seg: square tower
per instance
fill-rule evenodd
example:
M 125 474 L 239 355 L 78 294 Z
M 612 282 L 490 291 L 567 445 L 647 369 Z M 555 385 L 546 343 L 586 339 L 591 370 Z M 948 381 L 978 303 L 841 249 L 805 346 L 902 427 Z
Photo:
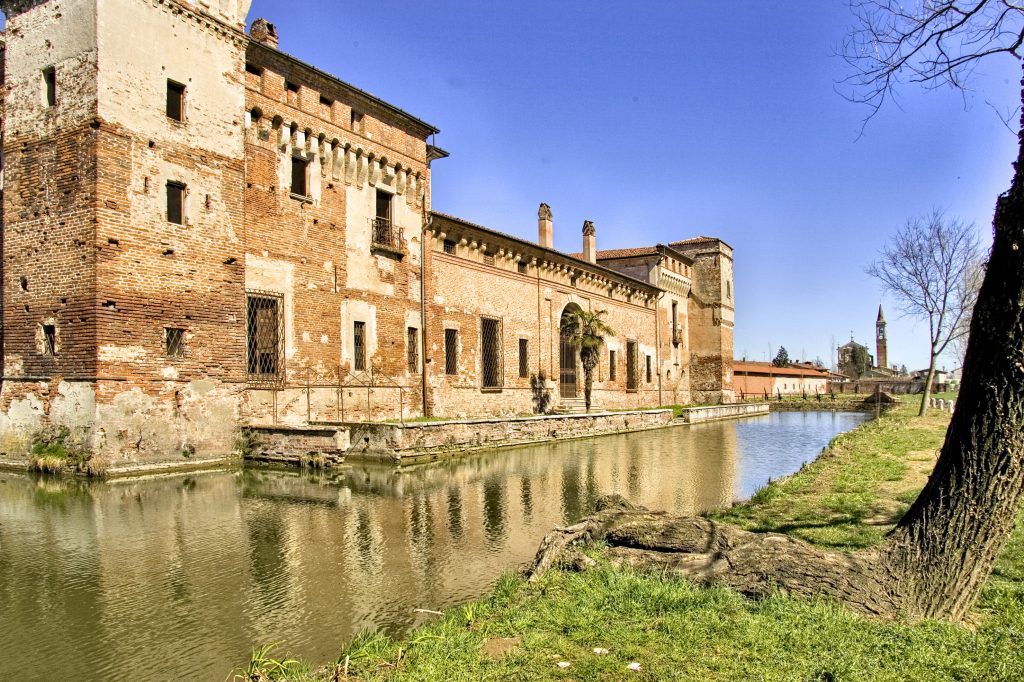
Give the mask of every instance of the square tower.
M 244 55 L 248 40 L 242 31 L 249 0 L 188 3 L 165 0 L 0 0 L 6 16 L 3 229 L 3 385 L 0 401 L 0 450 L 6 459 L 24 455 L 32 438 L 60 438 L 89 455 L 95 468 L 172 462 L 226 455 L 231 451 L 243 369 L 232 359 L 244 355 Z

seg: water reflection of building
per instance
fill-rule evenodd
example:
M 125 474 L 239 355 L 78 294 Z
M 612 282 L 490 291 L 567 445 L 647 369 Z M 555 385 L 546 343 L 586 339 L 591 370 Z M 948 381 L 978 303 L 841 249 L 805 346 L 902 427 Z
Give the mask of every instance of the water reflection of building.
M 66 622 L 91 635 L 94 645 L 74 636 L 55 641 L 51 658 L 62 662 L 103 658 L 164 677 L 183 646 L 196 650 L 190 677 L 226 674 L 225 663 L 244 660 L 253 642 L 286 642 L 290 651 L 321 661 L 333 657 L 341 643 L 360 629 L 403 630 L 419 622 L 414 607 L 435 608 L 467 600 L 485 591 L 500 572 L 531 559 L 541 537 L 553 527 L 578 520 L 601 494 L 621 492 L 638 504 L 685 513 L 730 502 L 735 471 L 735 425 L 724 423 L 505 450 L 501 456 L 476 455 L 461 461 L 397 470 L 366 465 L 335 476 L 253 471 L 122 482 L 101 486 L 59 483 L 53 496 L 37 496 L 34 482 L 0 487 L 0 544 L 6 569 L 0 572 L 0 595 L 19 594 L 20 606 L 0 605 L 6 623 L 18 613 L 44 613 L 40 628 Z M 32 651 L 28 637 L 44 636 L 30 628 L 0 635 L 0 644 L 9 650 Z M 95 674 L 83 668 L 79 680 Z

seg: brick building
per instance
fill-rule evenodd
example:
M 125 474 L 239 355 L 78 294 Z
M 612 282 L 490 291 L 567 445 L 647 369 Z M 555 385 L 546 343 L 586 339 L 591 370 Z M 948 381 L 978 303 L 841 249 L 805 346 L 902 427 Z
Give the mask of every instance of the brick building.
M 719 240 L 704 237 L 641 249 L 597 251 L 594 225 L 585 224 L 581 254 L 563 254 L 552 249 L 553 214 L 542 204 L 536 244 L 430 210 L 431 163 L 447 155 L 429 142 L 438 129 L 400 109 L 278 50 L 274 25 L 257 19 L 245 33 L 248 0 L 0 0 L 7 19 L 3 48 L 3 288 L 3 380 L 0 402 L 0 457 L 23 458 L 32 435 L 59 429 L 112 467 L 215 458 L 231 451 L 239 425 L 271 422 L 293 424 L 434 415 L 455 416 L 532 412 L 545 394 L 556 404 L 581 392 L 579 360 L 558 334 L 562 315 L 576 307 L 605 311 L 617 335 L 609 339 L 595 381 L 595 403 L 602 408 L 732 400 L 732 249 Z

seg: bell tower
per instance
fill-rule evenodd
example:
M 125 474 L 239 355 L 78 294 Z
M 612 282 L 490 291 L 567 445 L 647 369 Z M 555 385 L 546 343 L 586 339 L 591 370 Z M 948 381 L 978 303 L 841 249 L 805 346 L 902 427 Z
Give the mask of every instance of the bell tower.
M 877 367 L 888 369 L 887 354 L 886 323 L 881 305 L 880 304 L 876 324 L 876 355 Z

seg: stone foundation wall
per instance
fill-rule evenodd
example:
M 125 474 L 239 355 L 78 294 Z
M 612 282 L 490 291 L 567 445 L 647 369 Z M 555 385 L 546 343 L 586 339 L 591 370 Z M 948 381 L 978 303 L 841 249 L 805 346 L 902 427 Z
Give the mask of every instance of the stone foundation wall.
M 348 458 L 365 458 L 401 462 L 432 460 L 478 449 L 585 437 L 668 426 L 673 420 L 672 410 L 637 411 L 574 415 L 537 416 L 514 419 L 489 419 L 401 424 L 350 424 L 351 446 L 347 454 Z
M 350 445 L 348 428 L 332 426 L 276 427 L 272 426 L 256 426 L 245 429 L 243 446 L 245 459 L 260 462 L 329 468 L 342 462 Z
M 767 415 L 770 410 L 768 403 L 746 404 L 739 403 L 726 405 L 689 408 L 684 408 L 681 412 L 680 419 L 685 423 L 697 423 L 716 420 L 737 418 L 749 416 Z

